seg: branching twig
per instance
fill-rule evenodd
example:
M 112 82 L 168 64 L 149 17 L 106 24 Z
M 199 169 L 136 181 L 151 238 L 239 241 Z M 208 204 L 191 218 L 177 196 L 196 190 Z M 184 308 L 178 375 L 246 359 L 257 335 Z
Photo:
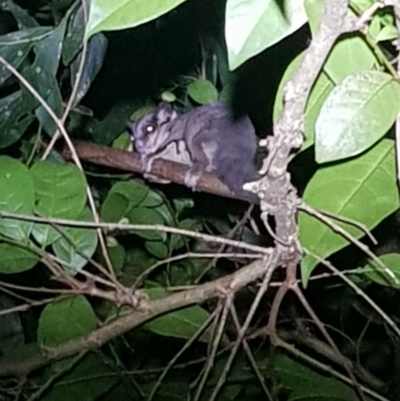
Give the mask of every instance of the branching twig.
M 161 314 L 191 305 L 203 302 L 212 298 L 220 297 L 222 288 L 229 288 L 233 293 L 265 275 L 269 269 L 274 270 L 276 258 L 270 256 L 269 263 L 260 261 L 254 262 L 230 275 L 196 287 L 155 300 L 143 301 L 141 309 L 132 311 L 129 315 L 123 316 L 82 338 L 75 339 L 53 348 L 39 351 L 35 354 L 30 355 L 22 361 L 13 361 L 0 359 L 0 377 L 13 375 L 22 376 L 51 362 L 73 355 L 82 351 L 95 349 L 100 347 L 112 339 L 130 330 Z

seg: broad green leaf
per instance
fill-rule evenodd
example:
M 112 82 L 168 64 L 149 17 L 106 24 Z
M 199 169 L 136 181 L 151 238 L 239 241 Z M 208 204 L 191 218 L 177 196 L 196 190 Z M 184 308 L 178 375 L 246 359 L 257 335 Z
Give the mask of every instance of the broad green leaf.
M 281 386 L 285 389 L 290 389 L 291 393 L 288 400 L 292 401 L 295 400 L 320 400 L 353 401 L 357 400 L 357 395 L 353 389 L 337 380 L 319 374 L 301 363 L 282 354 L 278 354 L 275 358 L 274 363 L 274 369 Z
M 108 0 L 92 0 L 90 9 L 88 22 L 85 36 L 88 38 L 96 33 L 101 31 L 118 30 L 132 28 L 155 19 L 175 8 L 186 0 L 124 0 L 120 1 Z
M 49 34 L 50 30 L 49 28 L 41 27 L 26 29 L 4 35 L 0 37 L 0 55 L 16 69 L 21 65 L 28 55 L 37 40 L 41 40 Z M 0 84 L 3 84 L 7 78 L 11 77 L 11 73 L 2 63 L 0 66 Z
M 29 270 L 37 264 L 38 260 L 37 256 L 33 253 L 21 247 L 6 243 L 0 243 L 0 272 L 7 274 L 12 274 L 21 272 Z
M 199 79 L 192 82 L 188 85 L 187 90 L 188 95 L 196 102 L 203 105 L 218 100 L 218 92 L 215 86 L 209 81 L 205 79 Z
M 329 55 L 323 68 L 328 77 L 332 80 L 333 83 L 337 84 L 349 75 L 362 71 L 371 69 L 377 62 L 376 58 L 372 50 L 366 42 L 363 37 L 356 34 L 350 34 L 340 38 L 336 43 Z M 304 0 L 304 6 L 307 14 L 310 27 L 313 34 L 314 35 L 320 24 L 325 4 L 325 0 Z M 349 10 L 349 16 L 354 16 L 353 12 Z
M 334 87 L 335 86 L 323 70 L 319 75 L 313 86 L 307 102 L 305 117 L 305 126 L 304 141 L 300 151 L 302 151 L 313 145 L 314 141 L 314 137 L 315 123 L 325 100 Z M 304 56 L 304 52 L 293 59 L 287 68 L 281 80 L 275 100 L 273 115 L 274 123 L 276 123 L 281 115 L 283 108 L 283 94 L 284 88 L 288 81 L 292 79 L 300 64 Z
M 56 77 L 49 72 L 46 65 L 42 65 L 32 66 L 27 67 L 22 71 L 22 75 L 27 79 L 32 86 L 38 93 L 51 107 L 56 116 L 60 117 L 63 111 L 63 107 L 61 94 Z M 56 124 L 52 118 L 27 89 L 23 88 L 24 93 L 24 97 L 38 104 L 35 110 L 35 113 L 43 128 L 49 135 L 54 135 L 56 128 Z
M 7 9 L 11 12 L 18 23 L 18 26 L 22 33 L 23 32 L 27 30 L 27 29 L 39 27 L 39 25 L 37 21 L 33 17 L 29 15 L 28 11 L 27 11 L 19 6 L 14 2 L 9 1 L 7 5 Z
M 304 385 L 308 385 L 311 387 L 320 380 L 324 377 L 313 370 L 309 367 L 301 363 L 297 360 L 293 359 L 282 353 L 278 352 L 274 360 L 274 370 L 276 374 L 278 379 L 282 384 L 285 389 L 294 390 L 300 386 Z
M 351 6 L 360 11 L 366 10 L 368 8 L 376 1 L 374 0 L 351 0 Z
M 165 224 L 164 218 L 157 208 L 134 207 L 127 215 L 130 224 L 141 224 L 146 225 Z M 164 232 L 159 232 L 155 230 L 132 230 L 135 234 L 143 238 L 154 241 L 165 241 L 168 235 Z
M 368 30 L 369 35 L 376 41 L 376 39 L 381 29 L 380 19 L 379 15 L 375 15 L 372 19 L 369 25 Z
M 31 168 L 34 184 L 36 200 L 35 212 L 41 216 L 65 219 L 76 219 L 83 209 L 86 202 L 86 180 L 82 171 L 72 164 L 61 164 L 49 161 L 42 161 L 37 163 Z M 60 235 L 50 225 L 40 224 L 35 224 L 33 234 L 36 240 L 43 246 L 48 245 L 55 241 Z
M 7 156 L 0 156 L 0 211 L 19 214 L 30 215 L 33 213 L 34 203 L 35 199 L 34 194 L 34 187 L 32 177 L 27 167 L 18 161 Z M 29 237 L 32 227 L 32 223 L 26 221 L 4 218 L 0 218 L 0 234 L 21 241 L 25 241 Z
M 336 44 L 330 54 L 324 66 L 324 70 L 325 72 L 333 82 L 337 84 L 350 75 L 359 72 L 372 69 L 377 63 L 377 61 L 373 52 L 363 38 L 358 36 L 351 36 L 340 39 Z
M 62 60 L 64 65 L 67 66 L 74 60 L 82 48 L 82 44 L 84 36 L 85 28 L 85 15 L 82 7 L 82 3 L 77 7 L 76 7 L 69 18 L 67 23 L 66 34 L 64 40 L 62 44 Z M 85 8 L 87 3 L 85 0 Z
M 117 222 L 127 215 L 128 212 L 134 207 L 142 203 L 147 196 L 149 189 L 146 185 L 140 183 L 134 180 L 119 182 L 113 185 L 102 205 L 101 212 L 102 219 L 107 222 Z
M 193 219 L 185 219 L 178 223 L 178 228 L 186 230 L 191 230 L 195 231 L 200 229 L 202 224 L 202 223 L 197 220 Z M 175 250 L 179 249 L 185 245 L 185 238 L 181 235 L 180 235 L 175 234 L 171 235 L 171 244 L 170 242 L 171 249 Z
M 326 401 L 355 401 L 359 399 L 354 389 L 345 385 L 342 382 L 321 376 L 319 381 L 313 383 L 311 388 L 303 384 L 295 389 L 288 398 L 288 401 L 300 400 L 305 401 L 313 401 L 317 400 L 321 401 L 325 400 Z
M 118 136 L 112 143 L 112 147 L 118 149 L 124 150 L 128 150 L 130 148 L 131 144 L 131 140 L 130 135 L 126 132 L 124 132 Z
M 40 215 L 51 217 L 66 218 L 72 219 L 77 217 L 81 213 L 86 202 L 86 180 L 83 172 L 74 165 L 70 164 L 62 164 L 49 161 L 40 161 L 31 168 L 31 172 L 33 177 L 36 200 L 35 212 Z
M 73 103 L 73 107 L 77 105 L 87 92 L 102 66 L 106 53 L 108 45 L 108 41 L 105 35 L 98 33 L 90 38 L 87 44 L 87 47 L 85 55 L 85 61 L 83 70 L 80 76 L 79 75 L 79 71 L 81 67 L 82 53 L 73 61 L 70 68 L 73 79 L 70 86 L 76 85 L 75 78 L 79 77 L 79 82 L 75 98 Z
M 400 285 L 396 284 L 393 278 L 389 274 L 385 272 L 382 268 L 376 261 L 370 260 L 363 268 L 364 274 L 371 280 L 381 285 L 398 288 L 400 288 Z M 400 282 L 400 254 L 391 253 L 393 254 L 386 254 L 379 257 L 382 262 L 393 274 Z
M 294 0 L 285 0 L 281 1 L 269 0 L 228 0 L 226 5 L 225 20 L 225 36 L 227 45 L 230 69 L 232 70 L 238 67 L 246 61 L 299 29 L 307 21 L 302 1 Z
M 144 328 L 155 333 L 163 336 L 181 338 L 186 339 L 190 339 L 209 317 L 209 313 L 198 305 L 172 312 L 157 318 L 151 321 L 144 326 Z M 167 295 L 167 292 L 161 288 L 154 288 L 145 290 L 145 291 L 151 299 L 156 299 Z M 210 339 L 210 333 L 207 329 L 198 340 L 202 342 L 208 342 Z
M 74 401 L 78 400 L 83 401 L 92 401 L 101 399 L 105 400 L 107 396 L 120 379 L 115 373 L 115 368 L 104 354 L 91 352 L 87 354 L 78 364 L 74 364 L 73 369 L 63 369 L 66 364 L 70 363 L 70 359 L 62 361 L 53 367 L 56 371 L 64 371 L 64 373 L 57 382 L 57 385 L 51 386 L 40 398 L 41 401 Z M 114 398 L 115 400 L 122 398 Z
M 345 78 L 339 85 L 335 87 L 326 100 L 316 121 L 315 149 L 316 161 L 320 163 L 335 161 L 357 155 L 363 152 L 383 137 L 393 124 L 400 109 L 400 84 L 388 74 L 377 71 L 363 71 Z
M 376 37 L 376 42 L 380 42 L 385 41 L 394 40 L 398 37 L 398 33 L 396 27 L 394 26 L 386 26 L 382 28 L 382 29 Z
M 169 285 L 173 287 L 176 286 L 183 286 L 190 285 L 192 281 L 191 272 L 191 268 L 188 266 L 190 263 L 185 264 L 187 265 L 186 267 L 184 263 L 180 263 L 182 264 L 174 264 L 170 266 L 168 270 L 169 276 Z
M 0 99 L 0 125 L 1 129 L 0 134 L 0 148 L 5 148 L 15 143 L 21 138 L 29 124 L 33 121 L 34 117 L 33 112 L 33 108 L 36 103 L 22 94 L 24 93 L 20 90 L 7 95 Z
M 113 268 L 113 269 L 118 275 L 122 270 L 126 257 L 126 253 L 125 248 L 114 239 L 111 242 L 109 236 L 107 239 L 107 248 L 109 255 Z M 112 242 L 111 244 L 109 243 Z
M 32 65 L 23 69 L 22 74 L 36 90 L 41 97 L 50 105 L 52 110 L 57 116 L 61 116 L 63 110 L 62 99 L 56 76 L 58 69 L 61 54 L 62 42 L 64 37 L 66 24 L 66 19 L 65 19 L 47 35 L 36 42 L 34 48 L 35 58 Z M 55 122 L 39 103 L 35 113 L 42 127 L 49 135 L 53 135 L 56 129 Z M 34 96 L 24 87 L 25 97 L 29 98 Z M 35 98 L 33 102 L 37 102 Z
M 38 341 L 41 346 L 49 347 L 54 346 L 72 339 L 86 335 L 96 329 L 97 325 L 96 317 L 90 304 L 84 296 L 79 295 L 57 301 L 46 306 L 43 310 L 40 317 L 37 333 Z
M 107 196 L 101 207 L 101 217 L 104 222 L 118 222 L 129 212 L 130 208 L 130 202 L 128 198 L 122 194 L 118 193 L 113 193 L 110 191 Z
M 41 40 L 36 42 L 34 49 L 35 55 L 35 60 L 33 64 L 35 68 L 40 67 L 46 68 L 46 71 L 53 76 L 55 76 L 58 70 L 59 63 L 61 55 L 62 45 L 65 33 L 66 27 L 66 18 L 60 22 L 60 24 L 53 29 L 46 37 Z
M 396 180 L 394 145 L 392 140 L 384 139 L 366 153 L 354 159 L 321 168 L 314 175 L 307 186 L 303 196 L 304 202 L 313 207 L 360 223 L 370 230 L 385 218 L 399 208 L 399 198 Z M 326 258 L 341 249 L 348 245 L 348 241 L 315 218 L 301 212 L 299 218 L 300 241 L 305 248 L 322 258 Z M 310 256 L 305 256 L 301 263 L 303 284 L 306 284 L 311 273 L 318 262 Z M 365 233 L 353 225 L 335 221 L 353 236 L 359 239 Z
M 160 241 L 151 241 L 149 240 L 145 242 L 145 247 L 147 251 L 156 257 L 160 259 L 164 259 L 168 257 L 169 253 L 169 250 L 167 246 L 164 242 Z
M 390 9 L 384 7 L 374 14 L 368 28 L 368 34 L 377 42 L 388 40 L 393 40 L 397 38 L 397 31 L 395 25 L 394 16 Z M 358 14 L 361 14 L 369 8 L 374 4 L 374 0 L 353 0 L 351 3 L 353 8 L 357 11 Z
M 153 208 L 154 207 L 158 207 L 162 205 L 166 202 L 163 196 L 158 192 L 154 190 L 150 189 L 149 189 L 145 197 L 140 204 L 140 206 Z M 140 184 L 143 185 L 145 184 Z
M 150 209 L 157 209 L 157 213 L 161 216 L 163 221 L 161 224 L 165 224 L 170 226 L 174 226 L 175 222 L 174 218 L 172 214 L 172 210 L 164 197 L 158 192 L 154 190 L 149 189 L 146 196 L 143 200 L 139 205 L 140 209 L 145 207 Z
M 66 227 L 62 227 L 61 229 L 64 235 L 59 238 L 52 246 L 54 252 L 57 257 L 66 263 L 65 267 L 67 271 L 74 274 L 80 271 L 87 263 L 87 259 L 92 257 L 97 247 L 98 239 L 96 229 Z M 93 221 L 93 217 L 89 209 L 85 208 L 77 218 L 77 220 L 84 221 Z
M 159 260 L 147 252 L 141 244 L 133 244 L 127 250 L 126 258 L 126 262 L 124 266 L 124 273 L 123 277 L 128 278 L 126 284 L 129 285 L 136 280 L 136 278 L 149 268 L 159 261 Z

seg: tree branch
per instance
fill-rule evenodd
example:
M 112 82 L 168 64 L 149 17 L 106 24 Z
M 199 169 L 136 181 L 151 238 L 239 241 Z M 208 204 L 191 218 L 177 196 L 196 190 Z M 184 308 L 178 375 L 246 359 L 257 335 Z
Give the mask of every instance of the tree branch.
M 98 145 L 89 142 L 81 141 L 74 141 L 75 150 L 80 160 L 91 163 L 110 167 L 135 173 L 142 174 L 140 166 L 140 157 L 137 153 L 116 149 L 110 147 Z M 204 171 L 199 180 L 197 186 L 197 190 L 225 197 L 238 199 L 253 203 L 259 203 L 258 198 L 251 193 L 246 197 L 239 197 L 232 194 L 224 184 L 214 175 Z M 184 185 L 184 177 L 188 167 L 181 164 L 165 160 L 158 159 L 153 162 L 152 166 L 151 173 L 159 178 L 166 179 L 175 183 Z M 68 160 L 73 159 L 68 147 L 65 146 L 62 150 L 63 157 Z

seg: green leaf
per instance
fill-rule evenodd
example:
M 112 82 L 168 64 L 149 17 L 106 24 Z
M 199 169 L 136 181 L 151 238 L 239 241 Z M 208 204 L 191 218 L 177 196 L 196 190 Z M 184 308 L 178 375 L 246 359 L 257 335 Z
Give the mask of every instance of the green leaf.
M 336 44 L 328 57 L 324 67 L 324 70 L 333 82 L 339 83 L 348 76 L 365 70 L 371 70 L 377 62 L 373 52 L 363 38 L 355 36 L 340 39 Z
M 376 38 L 376 42 L 388 41 L 389 40 L 394 40 L 398 37 L 398 33 L 396 27 L 394 26 L 386 26 L 382 28 L 382 29 L 379 33 Z
M 63 111 L 63 107 L 61 93 L 55 76 L 48 71 L 46 65 L 41 65 L 35 66 L 33 65 L 25 68 L 22 72 L 23 76 L 27 79 L 32 86 L 38 93 L 51 107 L 56 116 L 60 117 Z M 27 100 L 39 104 L 35 110 L 35 113 L 37 117 L 44 129 L 49 135 L 53 135 L 56 129 L 56 126 L 54 121 L 47 112 L 27 89 L 23 88 L 24 96 Z
M 109 193 L 116 194 L 114 193 L 122 194 L 131 201 L 129 203 L 123 200 L 122 207 L 120 202 L 122 201 L 121 197 L 108 202 L 107 198 L 105 202 L 104 209 L 102 207 L 102 217 L 108 219 L 111 217 L 118 220 L 107 220 L 110 221 L 118 221 L 123 217 L 127 217 L 132 224 L 161 224 L 174 225 L 174 219 L 164 197 L 157 192 L 142 184 L 136 181 L 132 181 L 128 183 L 117 183 Z M 150 240 L 160 240 L 165 241 L 166 237 L 166 233 L 156 233 L 149 231 L 143 231 L 139 232 L 135 231 L 138 235 Z
M 331 51 L 324 65 L 324 70 L 328 77 L 336 84 L 340 82 L 345 78 L 350 75 L 360 71 L 369 70 L 376 64 L 378 64 L 374 53 L 364 39 L 360 36 L 356 34 L 349 34 L 340 38 Z M 304 5 L 313 35 L 320 24 L 325 4 L 325 0 L 305 0 Z M 349 10 L 349 15 L 355 17 L 354 13 Z
M 164 259 L 168 257 L 169 253 L 169 250 L 167 246 L 164 242 L 158 241 L 146 241 L 145 243 L 145 247 L 148 252 L 160 259 Z
M 34 117 L 32 113 L 34 102 L 24 96 L 23 95 L 22 91 L 17 91 L 0 99 L 0 125 L 1 129 L 0 138 L 0 148 L 5 148 L 15 143 L 21 138 L 29 124 L 33 121 Z
M 274 369 L 276 373 L 278 379 L 282 384 L 285 389 L 294 390 L 300 386 L 306 385 L 312 386 L 324 377 L 322 376 L 307 366 L 279 352 L 275 357 L 274 362 Z
M 50 387 L 40 398 L 41 401 L 74 401 L 78 400 L 83 401 L 92 401 L 104 398 L 117 383 L 120 379 L 115 374 L 115 369 L 112 363 L 108 360 L 106 356 L 93 352 L 86 355 L 78 364 L 74 364 L 72 369 L 65 369 L 64 373 L 59 379 L 56 385 Z M 71 358 L 60 362 L 54 366 L 54 370 L 60 372 L 69 363 L 71 363 Z
M 172 103 L 176 101 L 177 100 L 176 95 L 172 92 L 168 90 L 161 92 L 161 100 L 165 101 L 166 102 Z
M 185 219 L 178 223 L 178 228 L 186 230 L 191 230 L 195 231 L 201 228 L 202 223 L 197 220 L 193 219 Z M 174 234 L 172 235 L 171 236 L 171 249 L 175 250 L 179 249 L 185 245 L 185 240 L 184 236 L 175 234 Z
M 166 315 L 157 318 L 145 325 L 144 328 L 150 331 L 163 336 L 186 339 L 190 339 L 209 317 L 209 313 L 201 307 L 196 305 L 170 313 Z M 161 288 L 152 288 L 145 291 L 151 299 L 156 299 L 167 295 L 167 292 Z M 199 339 L 199 341 L 207 343 L 210 339 L 210 331 L 206 330 Z
M 192 82 L 188 85 L 187 90 L 188 95 L 196 102 L 200 104 L 205 104 L 213 102 L 218 100 L 218 92 L 215 86 L 209 81 L 205 79 L 199 79 Z
M 41 40 L 49 34 L 50 29 L 46 27 L 35 27 L 37 28 L 24 29 L 1 36 L 0 43 L 0 55 L 16 69 L 22 64 L 28 55 L 36 41 Z M 11 77 L 11 72 L 3 65 L 0 66 L 0 84 L 3 84 L 7 78 Z
M 226 84 L 222 89 L 219 94 L 219 100 L 227 103 L 231 103 L 234 96 L 234 85 L 232 84 Z
M 307 21 L 302 1 L 294 0 L 284 0 L 278 2 L 274 0 L 228 0 L 226 5 L 225 20 L 225 36 L 228 50 L 229 64 L 231 70 L 235 69 L 246 61 L 299 29 Z
M 334 400 L 337 401 L 354 401 L 358 400 L 357 392 L 351 388 L 336 380 L 328 379 L 322 376 L 320 381 L 313 383 L 311 388 L 304 385 L 300 386 L 289 396 L 288 401 L 300 401 L 298 400 L 307 401 L 323 400 L 330 401 Z
M 321 71 L 313 86 L 307 102 L 305 117 L 305 125 L 304 142 L 299 152 L 304 150 L 313 145 L 314 139 L 315 123 L 325 100 L 334 87 L 334 85 L 324 71 Z M 273 115 L 274 124 L 276 123 L 281 115 L 283 108 L 283 94 L 284 88 L 288 81 L 292 79 L 300 64 L 304 56 L 304 52 L 302 52 L 289 64 L 281 80 L 275 100 Z
M 56 116 L 61 117 L 63 110 L 62 97 L 56 76 L 60 62 L 62 45 L 65 33 L 67 20 L 65 17 L 59 25 L 55 27 L 47 37 L 37 42 L 34 49 L 35 53 L 35 60 L 33 64 L 30 68 L 24 69 L 23 74 L 28 74 L 27 77 L 29 81 L 35 88 L 42 97 L 51 107 Z M 40 104 L 35 111 L 35 113 L 42 127 L 49 135 L 53 135 L 57 128 L 53 119 Z
M 0 246 L 0 273 L 10 274 L 17 273 L 29 270 L 37 264 L 38 260 L 37 256 L 33 253 L 21 247 L 6 243 L 1 243 Z
M 39 67 L 46 68 L 46 71 L 53 76 L 55 76 L 58 70 L 59 63 L 61 55 L 62 43 L 64 38 L 66 27 L 66 19 L 65 19 L 47 35 L 41 40 L 36 42 L 34 50 L 36 56 L 33 64 L 35 68 Z
M 34 184 L 36 199 L 35 211 L 38 215 L 42 216 L 65 219 L 76 219 L 83 209 L 86 202 L 86 180 L 82 171 L 72 164 L 61 164 L 49 161 L 42 161 L 37 163 L 31 168 Z M 48 225 L 42 224 L 34 224 L 33 234 L 36 240 L 43 246 L 48 245 L 55 241 L 61 235 Z
M 86 335 L 96 329 L 97 325 L 96 317 L 90 304 L 84 296 L 79 295 L 57 301 L 46 306 L 41 313 L 37 334 L 39 345 L 49 347 L 54 346 L 78 337 Z
M 131 224 L 140 224 L 147 225 L 164 224 L 164 220 L 162 214 L 160 214 L 159 210 L 155 208 L 150 208 L 138 207 L 132 209 L 127 215 L 128 219 Z M 166 241 L 167 235 L 165 232 L 160 232 L 153 230 L 132 230 L 135 234 L 139 236 L 148 240 L 157 241 Z
M 283 388 L 292 390 L 288 400 L 322 400 L 353 401 L 357 400 L 357 396 L 354 390 L 338 381 L 321 375 L 302 364 L 282 354 L 278 354 L 275 358 L 274 363 L 274 367 L 277 377 Z
M 353 220 L 363 225 L 369 230 L 375 227 L 379 222 L 399 208 L 399 199 L 396 178 L 395 158 L 393 141 L 386 139 L 380 142 L 368 152 L 354 159 L 342 163 L 320 168 L 315 174 L 307 186 L 303 198 L 305 203 L 313 207 L 332 214 Z M 348 245 L 348 241 L 315 218 L 301 212 L 298 219 L 301 244 L 307 249 L 322 258 L 326 258 L 341 249 Z M 302 261 L 301 267 L 303 284 L 306 285 L 309 277 L 317 262 L 310 256 L 306 256 Z M 352 225 L 335 221 L 353 236 L 359 238 L 364 235 L 363 231 Z
M 62 60 L 64 65 L 67 66 L 75 59 L 82 47 L 82 43 L 84 35 L 85 27 L 85 17 L 82 6 L 83 2 L 79 6 L 75 8 L 67 23 L 66 34 L 64 40 L 62 44 Z
M 400 84 L 388 74 L 377 71 L 363 71 L 348 77 L 334 88 L 323 105 L 320 113 L 316 122 L 315 150 L 317 162 L 321 163 L 335 161 L 360 154 L 382 138 L 393 124 L 400 109 Z
M 23 32 L 27 29 L 39 27 L 38 23 L 33 17 L 29 15 L 28 11 L 20 7 L 16 4 L 13 2 L 9 2 L 7 5 L 7 9 L 11 12 L 18 23 L 19 29 Z
M 148 195 L 149 189 L 146 185 L 140 183 L 134 180 L 129 180 L 131 181 L 119 182 L 113 185 L 101 207 L 101 215 L 103 220 L 107 222 L 117 222 L 127 215 L 130 210 L 143 202 Z
M 107 243 L 107 247 L 109 255 L 114 271 L 118 274 L 121 272 L 126 258 L 126 253 L 125 248 L 114 239 L 113 240 L 111 245 L 110 242 L 110 238 L 106 238 L 108 239 Z
M 92 0 L 90 9 L 88 22 L 85 36 L 88 38 L 96 33 L 101 31 L 118 30 L 135 27 L 157 18 L 175 8 L 186 0 L 125 0 L 121 1 L 105 0 Z
M 22 74 L 36 90 L 41 97 L 49 104 L 56 115 L 60 117 L 63 111 L 62 99 L 56 76 L 58 69 L 60 59 L 62 43 L 65 34 L 66 20 L 64 20 L 48 34 L 36 42 L 34 47 L 35 57 L 33 64 L 23 69 Z M 53 135 L 56 129 L 56 125 L 54 121 L 43 107 L 23 85 L 24 99 L 31 99 L 32 102 L 37 105 L 35 113 L 42 127 L 49 135 Z
M 145 197 L 140 204 L 140 206 L 145 207 L 150 207 L 150 208 L 154 207 L 158 207 L 164 204 L 165 204 L 165 200 L 163 196 L 158 193 L 157 191 L 150 189 L 147 187 L 149 189 Z
M 32 177 L 27 167 L 18 161 L 7 156 L 0 156 L 0 210 L 5 212 L 29 215 L 33 214 L 34 202 L 34 187 Z M 13 219 L 0 218 L 0 233 L 15 240 L 24 241 L 29 237 L 32 227 L 32 223 Z
M 191 283 L 191 274 L 190 274 L 192 269 L 188 266 L 185 266 L 185 263 L 180 263 L 179 265 L 175 264 L 169 267 L 169 285 L 172 286 L 183 286 L 190 285 Z M 190 262 L 186 264 L 187 265 L 191 264 L 190 263 Z
M 124 132 L 116 138 L 112 143 L 112 147 L 118 149 L 124 150 L 128 150 L 131 145 L 131 140 L 130 135 L 126 132 Z
M 400 288 L 400 285 L 395 283 L 394 279 L 390 275 L 384 271 L 380 265 L 374 260 L 370 260 L 363 268 L 362 270 L 367 277 L 371 280 L 378 284 L 395 288 Z M 397 279 L 400 283 L 400 254 L 386 254 L 379 257 L 381 261 L 393 274 Z
M 62 164 L 49 161 L 40 161 L 31 168 L 31 172 L 33 177 L 36 200 L 35 212 L 40 215 L 45 216 L 72 219 L 77 217 L 81 213 L 86 202 L 86 179 L 82 171 L 72 164 Z
M 184 211 L 186 211 L 186 209 L 189 209 L 194 207 L 194 203 L 193 199 L 189 198 L 177 198 L 172 200 L 172 203 L 175 211 L 175 215 L 178 216 Z
M 87 263 L 87 259 L 92 257 L 97 247 L 98 239 L 96 229 L 63 227 L 61 229 L 64 235 L 55 242 L 53 243 L 52 247 L 55 254 L 58 258 L 65 262 L 67 271 L 71 273 L 78 273 Z M 77 220 L 84 221 L 93 222 L 93 217 L 89 209 L 85 208 L 77 218 Z M 83 254 L 86 258 L 82 256 Z
M 376 39 L 381 29 L 380 19 L 379 15 L 376 14 L 372 19 L 369 25 L 368 30 L 369 35 L 376 41 Z
M 77 89 L 75 98 L 73 103 L 73 107 L 76 106 L 85 95 L 91 86 L 91 85 L 101 68 L 106 54 L 108 43 L 107 39 L 104 34 L 99 33 L 89 39 L 86 50 L 84 67 L 82 71 Z M 74 80 L 71 84 L 71 86 L 75 85 L 75 80 L 78 75 L 81 65 L 82 53 L 80 53 L 78 57 L 73 61 L 70 68 L 72 77 L 74 77 Z
M 130 208 L 130 203 L 129 199 L 122 194 L 118 193 L 111 193 L 111 190 L 107 196 L 101 207 L 101 217 L 104 222 L 118 222 L 129 212 Z

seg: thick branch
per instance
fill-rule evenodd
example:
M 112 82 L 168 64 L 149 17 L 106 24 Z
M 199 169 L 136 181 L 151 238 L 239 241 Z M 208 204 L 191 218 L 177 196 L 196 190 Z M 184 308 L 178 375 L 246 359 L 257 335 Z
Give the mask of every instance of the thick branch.
M 92 163 L 135 173 L 142 174 L 140 166 L 140 159 L 137 153 L 125 151 L 82 141 L 74 141 L 75 148 L 80 160 Z M 238 197 L 231 193 L 225 185 L 214 175 L 205 171 L 201 176 L 197 185 L 197 190 L 225 197 L 244 200 L 253 203 L 258 203 L 258 198 L 249 192 L 248 197 Z M 188 167 L 181 164 L 165 160 L 158 159 L 153 162 L 151 173 L 159 178 L 166 179 L 175 183 L 184 185 L 184 177 Z M 65 159 L 71 160 L 72 156 L 68 148 L 64 147 L 62 153 Z
M 228 292 L 235 292 L 252 282 L 264 276 L 267 270 L 277 266 L 272 266 L 267 262 L 275 260 L 272 254 L 266 261 L 254 262 L 232 274 L 208 283 L 159 299 L 142 302 L 143 308 L 140 310 L 136 310 L 128 315 L 119 318 L 107 325 L 98 329 L 87 336 L 73 340 L 50 349 L 42 349 L 22 360 L 17 360 L 4 357 L 0 358 L 0 377 L 9 376 L 23 376 L 53 361 L 67 357 L 86 350 L 93 350 L 103 345 L 107 342 L 144 323 L 162 314 L 194 304 L 200 303 Z

